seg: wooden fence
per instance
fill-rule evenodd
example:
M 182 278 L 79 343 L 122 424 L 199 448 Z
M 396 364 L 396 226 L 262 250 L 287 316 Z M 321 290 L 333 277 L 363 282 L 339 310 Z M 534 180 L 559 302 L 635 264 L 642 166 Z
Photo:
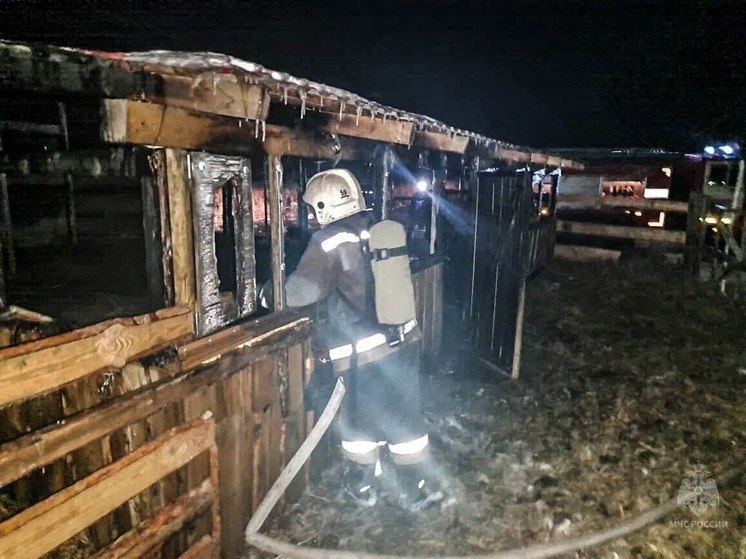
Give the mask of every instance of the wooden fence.
M 191 463 L 203 453 L 209 452 L 209 475 L 196 487 L 157 510 L 152 517 L 136 526 L 96 554 L 96 558 L 140 557 L 162 546 L 167 539 L 208 509 L 212 511 L 210 532 L 192 544 L 182 556 L 216 557 L 219 549 L 220 535 L 220 519 L 216 502 L 218 482 L 218 463 L 214 420 L 209 416 L 171 429 L 163 435 L 46 499 L 24 510 L 0 525 L 0 556 L 37 558 L 53 550 L 89 526 L 175 471 Z
M 443 262 L 438 262 L 419 271 L 413 275 L 413 279 L 415 291 L 417 320 L 423 335 L 423 354 L 426 362 L 435 362 L 440 351 L 441 347 L 443 319 Z
M 628 213 L 637 212 L 637 216 L 641 217 L 643 211 L 655 211 L 661 214 L 688 214 L 689 203 L 668 200 L 640 199 L 621 197 L 577 195 L 560 195 L 557 207 L 561 215 L 569 210 L 577 210 L 576 214 L 557 221 L 556 230 L 560 237 L 555 249 L 555 255 L 560 258 L 588 261 L 607 260 L 618 261 L 621 251 L 617 247 L 599 246 L 609 242 L 625 242 L 636 246 L 641 245 L 682 252 L 687 242 L 687 232 L 683 230 L 672 230 L 664 228 L 664 222 L 657 222 L 654 226 L 624 225 L 609 223 L 612 214 L 602 216 L 591 214 L 597 210 L 624 210 Z M 574 221 L 580 216 L 584 221 Z
M 531 274 L 538 272 L 551 260 L 555 250 L 556 234 L 556 223 L 554 217 L 546 218 L 536 217 L 531 220 L 528 226 L 528 273 Z
M 309 418 L 303 408 L 303 387 L 313 368 L 309 341 L 310 319 L 283 312 L 197 340 L 192 335 L 193 314 L 176 307 L 148 315 L 111 321 L 0 351 L 0 381 L 2 388 L 0 467 L 0 487 L 14 505 L 0 526 L 0 557 L 15 557 L 11 550 L 24 548 L 24 557 L 41 556 L 90 525 L 73 543 L 100 557 L 135 557 L 156 547 L 165 556 L 214 556 L 219 544 L 225 557 L 240 555 L 246 522 L 282 468 L 306 436 Z M 303 488 L 303 478 L 294 483 L 286 498 L 295 499 Z M 210 420 L 199 419 L 210 411 Z

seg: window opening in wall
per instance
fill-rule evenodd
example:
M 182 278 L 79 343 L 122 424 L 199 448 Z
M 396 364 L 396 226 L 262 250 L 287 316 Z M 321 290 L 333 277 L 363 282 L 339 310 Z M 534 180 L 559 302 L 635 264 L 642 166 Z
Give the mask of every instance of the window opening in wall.
M 220 293 L 235 293 L 237 289 L 235 238 L 235 218 L 233 201 L 235 188 L 235 181 L 233 178 L 216 189 L 214 193 L 214 207 L 213 220 L 215 251 L 219 288 Z
M 190 156 L 194 190 L 193 207 L 196 237 L 195 242 L 195 261 L 197 281 L 197 334 L 203 335 L 249 315 L 255 311 L 256 267 L 251 185 L 250 161 L 244 158 L 192 152 Z

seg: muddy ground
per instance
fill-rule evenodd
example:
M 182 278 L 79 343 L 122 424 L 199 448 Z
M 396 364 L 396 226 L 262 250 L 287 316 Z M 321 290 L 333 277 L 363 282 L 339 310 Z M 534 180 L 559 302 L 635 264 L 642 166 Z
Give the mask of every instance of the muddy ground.
M 648 259 L 612 265 L 555 263 L 529 283 L 521 381 L 498 380 L 456 352 L 445 357 L 437 369 L 425 372 L 423 380 L 424 401 L 437 465 L 448 484 L 446 501 L 414 516 L 383 500 L 370 509 L 342 503 L 339 485 L 341 461 L 324 469 L 299 502 L 271 522 L 269 531 L 274 537 L 308 546 L 408 555 L 480 554 L 590 533 L 628 520 L 676 495 L 691 469 L 701 463 L 716 477 L 730 466 L 745 462 L 746 304 L 726 300 L 710 285 L 698 284 L 678 268 Z M 746 479 L 728 487 L 719 487 L 719 503 L 698 516 L 682 507 L 661 521 L 628 537 L 566 557 L 638 558 L 746 558 Z M 709 527 L 673 527 L 669 521 L 708 521 Z

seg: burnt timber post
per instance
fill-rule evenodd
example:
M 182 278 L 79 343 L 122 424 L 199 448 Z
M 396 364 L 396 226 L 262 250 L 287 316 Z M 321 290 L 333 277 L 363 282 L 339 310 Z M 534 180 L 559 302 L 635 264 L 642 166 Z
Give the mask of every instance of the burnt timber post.
M 16 268 L 15 254 L 12 227 L 7 177 L 5 173 L 0 173 L 0 233 L 2 244 L 5 244 L 6 248 L 8 266 L 7 275 L 10 279 L 15 276 Z M 2 258 L 2 252 L 0 252 L 0 258 Z
M 143 223 L 144 245 L 146 258 L 145 262 L 149 296 L 151 305 L 158 308 L 169 304 L 169 300 L 165 294 L 165 289 L 163 243 L 161 233 L 161 220 L 157 198 L 158 190 L 156 179 L 152 177 L 144 177 L 140 178 L 141 186 L 141 196 L 143 211 Z
M 468 189 L 470 193 L 470 198 L 475 201 L 474 214 L 474 227 L 472 247 L 472 261 L 470 277 L 469 308 L 469 317 L 474 318 L 475 314 L 475 283 L 477 256 L 477 246 L 479 218 L 479 207 L 480 193 L 479 174 L 480 158 L 476 155 L 470 162 L 468 170 Z
M 189 165 L 187 153 L 180 149 L 165 148 L 165 168 L 170 230 L 171 236 L 171 259 L 174 296 L 174 304 L 187 307 L 192 310 L 196 310 L 196 282 L 195 273 L 192 208 L 191 182 L 189 178 Z
M 3 267 L 3 260 L 2 256 L 3 250 L 3 243 L 1 235 L 0 238 L 0 309 L 5 308 L 7 299 L 6 297 L 5 286 L 4 274 Z
M 375 176 L 374 180 L 375 196 L 375 208 L 376 218 L 379 220 L 387 219 L 389 215 L 389 205 L 391 197 L 391 192 L 390 175 L 395 159 L 395 154 L 390 144 L 378 146 L 375 150 L 373 156 L 374 162 Z
M 75 202 L 75 191 L 73 178 L 71 173 L 69 172 L 65 174 L 66 194 L 66 220 L 69 240 L 72 245 L 76 245 L 78 242 L 78 235 Z
M 448 158 L 446 153 L 441 152 L 437 154 L 437 161 L 432 195 L 431 214 L 430 256 L 436 254 L 436 246 L 438 231 L 440 197 L 445 194 L 445 186 L 447 175 Z
M 304 159 L 298 157 L 298 176 L 297 201 L 298 226 L 304 236 L 308 233 L 308 209 L 305 203 L 303 203 L 302 197 L 305 192 L 306 179 L 306 165 Z
M 285 277 L 285 265 L 283 199 L 282 187 L 283 183 L 283 167 L 280 155 L 267 155 L 267 171 L 271 245 L 274 310 L 278 311 L 285 308 L 285 295 L 284 291 Z
M 692 192 L 690 195 L 687 217 L 686 248 L 685 258 L 687 267 L 690 272 L 698 276 L 700 269 L 702 254 L 702 249 L 704 242 L 704 230 L 705 226 L 703 220 L 707 207 L 706 198 L 701 192 Z

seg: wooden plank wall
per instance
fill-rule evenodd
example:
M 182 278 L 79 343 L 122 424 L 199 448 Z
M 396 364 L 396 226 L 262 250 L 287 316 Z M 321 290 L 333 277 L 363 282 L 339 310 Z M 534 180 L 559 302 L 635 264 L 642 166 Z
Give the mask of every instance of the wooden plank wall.
M 432 363 L 436 360 L 441 347 L 443 318 L 443 262 L 438 262 L 419 271 L 413 275 L 413 280 L 415 291 L 417 319 L 423 336 L 423 355 L 426 363 Z
M 224 557 L 239 556 L 243 548 L 243 531 L 251 513 L 305 437 L 309 424 L 303 404 L 303 385 L 312 373 L 313 361 L 310 351 L 310 320 L 280 313 L 197 340 L 172 327 L 174 317 L 186 316 L 190 325 L 193 315 L 175 309 L 143 317 L 115 321 L 119 336 L 111 335 L 111 322 L 0 351 L 0 378 L 9 378 L 17 368 L 16 358 L 39 364 L 46 352 L 55 351 L 50 367 L 59 362 L 71 363 L 71 382 L 62 384 L 42 368 L 35 391 L 19 391 L 14 402 L 5 397 L 0 413 L 0 493 L 10 498 L 15 510 L 0 511 L 0 522 L 19 510 L 25 510 L 131 454 L 175 427 L 197 419 L 209 410 L 214 418 L 217 453 L 219 457 L 220 548 Z M 119 546 L 141 545 L 120 538 L 145 521 L 162 516 L 189 492 L 198 491 L 210 468 L 206 454 L 172 473 L 104 515 L 67 544 L 91 554 L 116 541 Z M 198 542 L 207 553 L 219 543 L 210 540 L 210 529 L 215 520 L 201 508 L 198 520 L 184 525 L 173 524 L 173 533 L 158 544 L 159 552 L 153 556 L 176 557 Z M 128 335 L 143 323 L 158 332 L 170 332 L 171 338 L 155 335 L 151 338 Z M 301 478 L 288 494 L 289 501 L 298 496 L 305 483 Z M 23 381 L 33 387 L 35 372 Z M 114 351 L 118 359 L 108 359 L 107 351 Z M 91 358 L 85 357 L 89 345 L 93 349 Z M 102 368 L 101 359 L 110 361 Z

